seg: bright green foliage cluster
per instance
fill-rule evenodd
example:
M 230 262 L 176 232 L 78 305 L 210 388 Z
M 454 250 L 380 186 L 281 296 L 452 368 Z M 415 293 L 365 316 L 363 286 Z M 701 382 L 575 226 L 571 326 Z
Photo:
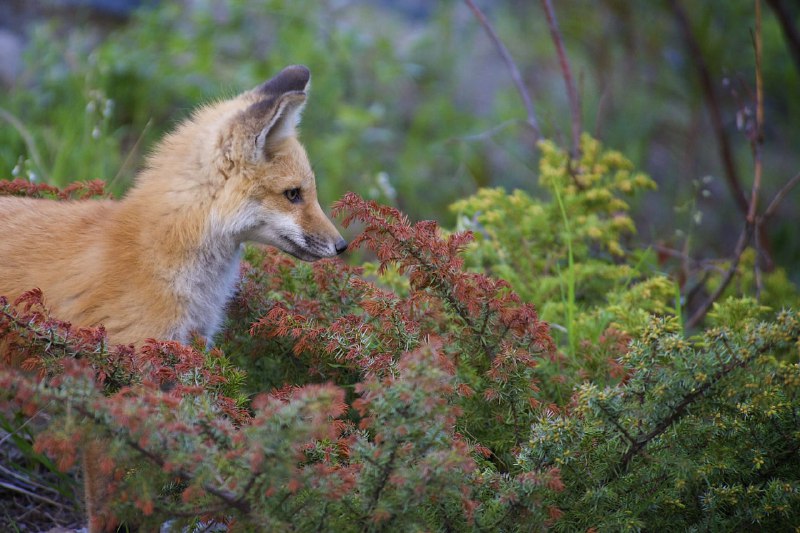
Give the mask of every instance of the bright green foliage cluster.
M 581 157 L 576 161 L 571 160 L 568 153 L 548 141 L 541 141 L 540 184 L 552 194 L 549 200 L 535 198 L 519 189 L 510 194 L 500 189 L 482 189 L 476 195 L 456 202 L 451 208 L 460 214 L 460 227 L 471 228 L 478 238 L 466 251 L 468 265 L 487 270 L 505 279 L 528 301 L 536 302 L 542 317 L 554 324 L 554 334 L 564 333 L 565 341 L 573 355 L 581 341 L 594 342 L 608 329 L 635 335 L 642 330 L 652 314 L 664 316 L 673 313 L 677 288 L 670 279 L 655 269 L 655 258 L 652 253 L 630 250 L 625 241 L 636 231 L 630 216 L 628 198 L 656 186 L 648 177 L 635 171 L 631 163 L 619 152 L 604 149 L 596 139 L 584 134 L 581 145 Z
M 587 134 L 581 136 L 580 155 L 579 159 L 572 159 L 568 153 L 551 141 L 540 141 L 539 184 L 555 196 L 560 196 L 566 217 L 570 220 L 572 239 L 575 244 L 572 252 L 578 256 L 586 255 L 594 244 L 617 258 L 625 255 L 620 239 L 635 232 L 635 226 L 628 214 L 630 207 L 624 197 L 655 188 L 655 183 L 643 173 L 635 172 L 631 161 L 618 151 L 604 150 L 600 142 Z M 554 217 L 551 222 L 560 221 L 560 217 Z
M 555 528 L 560 531 L 596 529 L 606 531 L 658 530 L 679 531 L 783 530 L 800 519 L 800 453 L 800 365 L 800 319 L 795 311 L 780 312 L 773 321 L 763 322 L 750 318 L 735 319 L 737 307 L 754 305 L 752 301 L 720 305 L 717 316 L 731 327 L 713 327 L 691 341 L 676 332 L 675 319 L 654 319 L 621 360 L 626 377 L 622 384 L 610 388 L 589 382 L 577 389 L 569 414 L 544 415 L 532 427 L 530 441 L 518 458 L 522 469 L 559 468 L 566 490 L 547 501 L 565 512 Z

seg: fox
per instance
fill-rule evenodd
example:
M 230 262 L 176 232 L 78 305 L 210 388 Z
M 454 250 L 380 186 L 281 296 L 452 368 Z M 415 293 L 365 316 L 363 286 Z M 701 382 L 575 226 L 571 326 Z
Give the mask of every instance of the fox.
M 202 106 L 158 143 L 122 199 L 61 201 L 0 196 L 0 294 L 12 300 L 31 288 L 39 288 L 53 317 L 81 326 L 104 326 L 109 343 L 139 346 L 150 338 L 188 342 L 196 335 L 211 340 L 221 327 L 227 304 L 236 291 L 244 243 L 265 244 L 307 262 L 341 255 L 349 246 L 318 203 L 315 176 L 305 150 L 297 135 L 310 84 L 310 71 L 306 66 L 292 64 L 262 84 L 235 97 Z M 102 452 L 102 441 L 87 446 L 83 452 L 85 496 L 90 532 L 104 530 L 103 482 L 95 467 Z

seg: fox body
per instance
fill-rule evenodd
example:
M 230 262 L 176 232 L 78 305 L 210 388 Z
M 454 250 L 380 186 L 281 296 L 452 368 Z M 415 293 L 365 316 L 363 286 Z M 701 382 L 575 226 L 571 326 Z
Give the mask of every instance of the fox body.
M 272 245 L 303 260 L 311 261 L 340 254 L 348 245 L 321 209 L 316 196 L 315 178 L 295 129 L 305 102 L 310 75 L 304 66 L 290 66 L 257 88 L 226 101 L 203 107 L 161 142 L 123 200 L 61 202 L 0 196 L 0 294 L 12 299 L 31 288 L 40 287 L 53 316 L 80 326 L 104 325 L 111 344 L 141 344 L 147 338 L 187 341 L 195 333 L 211 338 L 222 323 L 225 306 L 236 288 L 242 245 L 247 241 Z M 91 532 L 113 525 L 105 515 L 105 491 L 109 481 L 97 468 L 105 446 L 102 441 L 90 441 L 83 453 L 86 504 Z
M 54 316 L 81 326 L 104 325 L 112 343 L 140 343 L 148 337 L 187 341 L 194 332 L 210 338 L 220 328 L 226 303 L 235 290 L 242 245 L 248 241 L 272 245 L 305 261 L 336 255 L 346 249 L 346 243 L 318 205 L 313 172 L 294 131 L 306 98 L 309 74 L 305 67 L 288 67 L 270 81 L 235 98 L 202 108 L 165 138 L 150 157 L 131 190 L 122 200 L 61 202 L 0 196 L 0 294 L 12 298 L 31 288 L 40 287 Z

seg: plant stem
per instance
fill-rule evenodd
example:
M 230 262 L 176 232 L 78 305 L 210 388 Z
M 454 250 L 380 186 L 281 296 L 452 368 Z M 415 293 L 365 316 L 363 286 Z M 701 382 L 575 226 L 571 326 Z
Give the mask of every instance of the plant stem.
M 565 237 L 568 254 L 568 260 L 567 283 L 568 288 L 567 301 L 567 326 L 568 340 L 571 356 L 575 358 L 577 340 L 575 332 L 575 269 L 573 253 L 571 228 L 563 202 L 558 185 L 554 185 L 554 191 L 565 228 Z

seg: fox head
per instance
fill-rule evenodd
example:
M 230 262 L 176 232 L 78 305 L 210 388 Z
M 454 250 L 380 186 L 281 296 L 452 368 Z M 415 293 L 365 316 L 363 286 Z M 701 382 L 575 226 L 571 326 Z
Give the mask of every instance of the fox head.
M 306 100 L 310 77 L 309 70 L 303 66 L 289 66 L 263 84 L 215 107 L 214 122 L 218 125 L 215 145 L 212 151 L 213 165 L 224 181 L 223 195 L 230 207 L 227 213 L 233 216 L 241 239 L 274 246 L 302 260 L 311 261 L 340 254 L 347 248 L 347 243 L 321 209 L 318 201 L 314 175 L 305 150 L 297 139 L 296 130 Z

